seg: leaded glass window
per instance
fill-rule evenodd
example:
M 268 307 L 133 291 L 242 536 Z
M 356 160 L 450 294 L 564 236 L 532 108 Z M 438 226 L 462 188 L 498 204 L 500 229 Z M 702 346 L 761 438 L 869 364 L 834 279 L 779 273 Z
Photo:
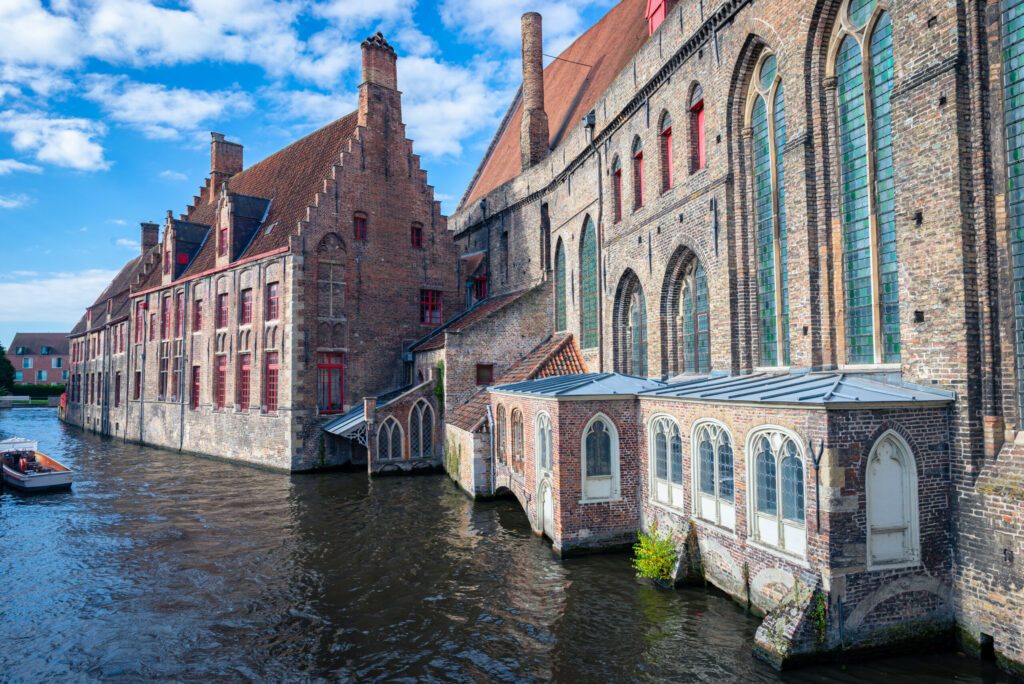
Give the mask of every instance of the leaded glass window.
M 782 153 L 786 139 L 784 91 L 774 54 L 766 53 L 759 62 L 751 87 L 752 106 L 750 123 L 752 134 L 756 229 L 757 291 L 761 366 L 789 365 L 788 294 L 784 177 Z
M 567 284 L 566 273 L 566 265 L 565 252 L 560 239 L 556 247 L 555 264 L 555 327 L 556 331 L 566 330 L 567 326 L 567 305 L 566 288 Z
M 598 347 L 598 289 L 597 239 L 594 224 L 588 215 L 585 221 L 581 238 L 580 257 L 581 338 L 583 349 Z
M 806 548 L 805 517 L 805 471 L 801 449 L 796 438 L 790 434 L 778 429 L 767 429 L 754 434 L 751 441 L 753 451 L 756 483 L 754 494 L 753 508 L 756 512 L 752 533 L 758 540 L 802 556 Z
M 847 363 L 898 363 L 900 359 L 898 264 L 896 249 L 894 188 L 890 99 L 894 80 L 891 21 L 887 12 L 879 10 L 873 22 L 869 20 L 876 11 L 876 0 L 848 0 L 840 15 L 837 51 L 833 67 L 836 80 L 839 133 L 843 241 L 844 295 L 847 355 Z
M 804 504 L 803 471 L 802 464 L 796 453 L 796 446 L 791 442 L 787 442 L 787 449 L 789 453 L 783 458 L 780 470 L 782 486 L 781 496 L 782 502 L 782 513 L 784 518 L 802 523 L 804 519 Z
M 757 508 L 758 512 L 776 516 L 777 510 L 777 487 L 776 483 L 777 473 L 776 460 L 768 438 L 762 438 L 758 444 L 756 472 L 757 484 Z
M 685 373 L 706 373 L 710 371 L 710 335 L 709 300 L 706 273 L 699 261 L 693 259 L 683 273 L 679 293 L 679 311 L 677 327 L 681 342 L 678 346 L 682 355 L 673 371 Z
M 1011 250 L 1011 262 L 1014 285 L 1014 315 L 1016 320 L 1015 347 L 1017 364 L 1019 409 L 1024 416 L 1024 0 L 1002 0 L 1003 89 L 1005 134 L 1007 149 L 1007 181 L 1006 188 L 1007 218 L 1009 226 Z
M 587 477 L 611 476 L 611 437 L 606 425 L 601 419 L 591 425 L 586 437 L 586 471 Z
M 421 399 L 413 408 L 410 414 L 410 447 L 412 458 L 431 458 L 433 454 L 433 408 Z
M 651 444 L 650 449 L 652 483 L 650 488 L 651 498 L 662 503 L 678 507 L 683 507 L 683 494 L 681 486 L 683 482 L 682 463 L 682 447 L 680 431 L 675 421 L 666 416 L 660 416 L 653 419 L 650 425 Z
M 664 430 L 659 430 L 655 435 L 655 449 L 656 459 L 655 478 L 663 480 L 668 480 L 668 436 Z
M 339 236 L 334 233 L 328 233 L 320 242 L 317 248 L 317 293 L 318 317 L 322 319 L 344 319 L 345 288 L 344 271 L 345 245 Z
M 523 469 L 524 455 L 524 444 L 523 417 L 521 411 L 517 409 L 512 409 L 511 418 L 512 465 L 516 472 L 522 473 Z
M 379 429 L 377 439 L 377 456 L 378 460 L 397 460 L 402 458 L 401 428 L 395 419 L 390 417 L 382 423 Z
M 647 321 L 646 301 L 638 280 L 632 272 L 627 271 L 620 285 L 615 317 L 615 363 L 616 371 L 636 376 L 646 377 L 648 372 Z
M 730 528 L 735 528 L 732 444 L 731 437 L 725 427 L 717 422 L 706 421 L 698 424 L 694 432 L 694 463 L 697 492 L 695 507 L 697 514 L 702 518 Z

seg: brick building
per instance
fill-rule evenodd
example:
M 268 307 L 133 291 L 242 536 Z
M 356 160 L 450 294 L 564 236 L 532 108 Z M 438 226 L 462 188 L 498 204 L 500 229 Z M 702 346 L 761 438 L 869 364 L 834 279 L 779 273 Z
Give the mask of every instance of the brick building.
M 69 346 L 67 333 L 16 333 L 11 345 L 5 353 L 15 368 L 14 382 L 19 385 L 26 384 L 63 384 L 69 380 Z
M 245 169 L 242 146 L 212 133 L 210 174 L 190 206 L 176 218 L 170 211 L 162 225 L 142 223 L 142 254 L 128 262 L 70 335 L 74 356 L 66 420 L 104 434 L 150 444 L 238 459 L 288 470 L 304 470 L 352 459 L 352 451 L 328 448 L 321 436 L 320 425 L 376 392 L 403 384 L 408 372 L 401 358 L 409 345 L 461 310 L 456 249 L 419 159 L 405 135 L 394 50 L 379 33 L 362 44 L 363 68 L 358 109 Z
M 671 533 L 684 553 L 679 575 L 699 567 L 707 580 L 767 614 L 756 638 L 759 653 L 779 665 L 829 653 L 958 638 L 965 647 L 1016 669 L 1024 668 L 1024 322 L 1024 215 L 1018 194 L 1024 0 L 964 2 L 953 0 L 720 0 L 712 3 L 624 0 L 544 68 L 539 14 L 523 16 L 523 83 L 450 224 L 462 252 L 461 283 L 470 301 L 540 292 L 533 306 L 499 307 L 470 328 L 482 340 L 503 339 L 502 330 L 523 331 L 522 344 L 570 334 L 589 373 L 493 387 L 481 437 L 468 441 L 450 413 L 446 431 L 464 446 L 447 468 L 466 490 L 478 496 L 509 491 L 520 500 L 534 527 L 564 553 L 621 544 L 640 526 Z M 482 364 L 514 365 L 518 351 L 466 344 L 446 362 L 464 377 Z M 420 344 L 415 365 L 431 365 L 440 351 Z

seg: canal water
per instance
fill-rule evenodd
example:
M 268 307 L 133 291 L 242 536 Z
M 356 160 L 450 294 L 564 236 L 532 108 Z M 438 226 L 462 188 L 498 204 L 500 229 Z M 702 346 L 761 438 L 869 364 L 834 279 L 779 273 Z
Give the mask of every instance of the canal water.
M 267 681 L 565 681 L 852 682 L 869 680 L 1002 682 L 993 669 L 954 653 L 886 660 L 853 666 L 806 669 L 780 676 L 751 657 L 756 622 L 725 597 L 701 590 L 663 591 L 634 578 L 626 555 L 596 556 L 559 563 L 543 541 L 534 537 L 522 511 L 511 501 L 472 503 L 443 476 L 369 479 L 359 472 L 293 476 L 95 437 L 59 423 L 53 409 L 0 410 L 0 437 L 21 436 L 38 440 L 43 451 L 67 463 L 78 473 L 73 492 L 27 497 L 7 491 L 0 495 L 0 681 L 84 680 Z

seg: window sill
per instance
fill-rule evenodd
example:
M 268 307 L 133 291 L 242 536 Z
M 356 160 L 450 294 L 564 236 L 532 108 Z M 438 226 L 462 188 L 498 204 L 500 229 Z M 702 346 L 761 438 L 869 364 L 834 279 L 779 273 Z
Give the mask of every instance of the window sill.
M 897 563 L 880 565 L 876 564 L 868 564 L 866 567 L 868 572 L 880 572 L 894 570 L 923 569 L 923 565 L 920 560 L 914 560 L 912 561 L 905 561 Z
M 754 369 L 755 372 L 773 373 L 787 373 L 791 371 L 791 366 L 787 365 L 788 366 L 755 366 Z
M 686 511 L 681 507 L 677 507 L 650 497 L 649 503 L 655 507 L 663 510 L 667 512 L 686 517 Z
M 610 498 L 581 499 L 577 503 L 581 505 L 619 502 L 623 500 L 620 494 Z
M 709 520 L 698 515 L 694 516 L 694 520 L 698 523 L 711 528 L 717 531 L 728 534 L 732 536 L 736 536 L 736 529 L 726 527 L 715 521 Z
M 778 547 L 767 544 L 753 537 L 747 537 L 747 544 L 754 547 L 769 553 L 779 558 L 786 560 L 806 569 L 810 569 L 810 564 L 806 557 L 797 555 Z
M 903 369 L 900 363 L 890 364 L 840 364 L 837 370 L 848 372 L 899 372 Z

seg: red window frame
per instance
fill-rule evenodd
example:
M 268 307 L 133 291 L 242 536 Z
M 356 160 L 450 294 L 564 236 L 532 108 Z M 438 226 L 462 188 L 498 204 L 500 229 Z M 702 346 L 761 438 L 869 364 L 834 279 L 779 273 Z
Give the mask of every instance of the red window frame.
M 643 150 L 639 149 L 633 153 L 634 196 L 634 210 L 642 208 L 644 203 L 644 177 Z
M 367 215 L 360 213 L 356 213 L 353 217 L 353 231 L 354 239 L 358 241 L 365 241 L 367 238 Z
M 344 354 L 340 352 L 321 352 L 318 356 L 318 406 L 321 413 L 336 413 L 343 411 L 344 401 Z
M 277 282 L 272 282 L 267 285 L 266 309 L 265 320 L 270 321 L 277 320 L 279 316 L 279 287 Z
M 493 364 L 476 364 L 476 386 L 487 386 L 493 384 L 494 378 L 494 368 Z
M 176 299 L 176 309 L 175 332 L 175 337 L 179 338 L 183 337 L 184 331 L 185 301 L 183 292 L 178 292 Z
M 193 324 L 193 332 L 201 331 L 203 319 L 203 311 L 202 307 L 203 303 L 203 299 L 198 299 L 194 301 Z
M 661 141 L 662 161 L 665 170 L 663 178 L 663 192 L 672 188 L 674 183 L 673 148 L 672 128 L 671 125 L 665 128 L 661 133 Z
M 263 410 L 266 413 L 277 413 L 278 391 L 278 352 L 267 352 L 265 362 L 265 380 Z
M 149 340 L 152 341 L 156 339 L 157 324 L 156 323 L 156 313 L 150 313 L 149 320 L 150 331 Z
M 170 331 L 171 311 L 171 300 L 170 295 L 166 295 L 161 298 L 161 314 L 160 339 L 167 339 Z
M 220 228 L 218 235 L 218 253 L 221 257 L 227 255 L 228 251 L 228 230 L 226 226 Z
M 218 295 L 217 296 L 216 328 L 219 330 L 228 327 L 228 293 L 223 293 Z
M 226 402 L 227 355 L 217 355 L 216 360 L 216 368 L 214 376 L 214 398 L 216 410 L 223 410 Z
M 474 279 L 473 286 L 473 298 L 477 301 L 481 301 L 487 298 L 488 292 L 488 278 L 485 276 L 479 276 Z
M 693 129 L 693 142 L 694 148 L 693 171 L 697 171 L 705 168 L 706 164 L 705 112 L 704 105 L 704 100 L 702 98 L 691 106 L 691 118 Z
M 410 238 L 411 240 L 411 246 L 414 248 L 423 248 L 423 225 L 414 222 L 411 226 Z
M 239 319 L 240 325 L 247 325 L 252 323 L 252 291 L 250 287 L 242 290 L 240 294 L 239 315 Z
M 190 406 L 192 410 L 198 410 L 200 397 L 201 385 L 201 377 L 200 366 L 197 365 L 192 367 L 191 391 Z
M 613 163 L 613 171 L 612 175 L 613 179 L 613 218 L 615 223 L 621 222 L 623 213 L 622 210 L 622 168 L 617 157 Z
M 236 402 L 239 410 L 248 410 L 250 406 L 250 388 L 251 366 L 251 355 L 248 353 L 239 354 L 238 367 L 238 383 L 236 395 Z
M 442 311 L 443 307 L 443 293 L 439 290 L 433 290 L 421 289 L 420 310 L 420 323 L 426 325 L 440 325 L 443 319 Z

